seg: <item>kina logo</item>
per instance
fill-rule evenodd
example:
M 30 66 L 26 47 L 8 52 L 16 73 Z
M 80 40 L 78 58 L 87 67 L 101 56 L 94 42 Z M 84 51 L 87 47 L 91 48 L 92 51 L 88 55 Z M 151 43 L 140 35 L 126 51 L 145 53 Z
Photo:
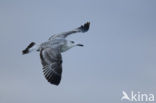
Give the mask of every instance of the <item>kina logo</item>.
M 129 95 L 124 91 L 122 91 L 122 94 L 121 101 L 127 100 L 128 101 L 136 101 L 134 102 L 138 101 L 142 101 L 143 103 L 143 101 L 150 102 L 155 101 L 154 98 L 154 94 L 150 93 L 146 94 L 148 93 L 144 93 L 131 91 Z

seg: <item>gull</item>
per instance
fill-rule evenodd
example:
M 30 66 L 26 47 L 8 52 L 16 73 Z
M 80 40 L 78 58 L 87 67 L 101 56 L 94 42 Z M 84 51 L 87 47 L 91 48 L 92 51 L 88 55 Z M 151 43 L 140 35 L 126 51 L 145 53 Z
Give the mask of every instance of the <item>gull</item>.
M 70 31 L 64 32 L 59 34 L 55 34 L 51 36 L 48 40 L 40 44 L 36 44 L 35 42 L 31 42 L 22 52 L 23 56 L 25 54 L 31 53 L 29 52 L 35 51 L 40 52 L 40 55 L 41 63 L 43 67 L 43 71 L 44 75 L 48 82 L 55 85 L 59 85 L 61 80 L 62 74 L 62 58 L 61 53 L 62 53 L 74 47 L 79 46 L 83 47 L 83 44 L 77 44 L 73 41 L 67 40 L 66 37 L 72 34 L 81 32 L 83 33 L 88 31 L 90 26 L 90 22 L 86 22 L 83 26 L 82 24 L 81 26 Z

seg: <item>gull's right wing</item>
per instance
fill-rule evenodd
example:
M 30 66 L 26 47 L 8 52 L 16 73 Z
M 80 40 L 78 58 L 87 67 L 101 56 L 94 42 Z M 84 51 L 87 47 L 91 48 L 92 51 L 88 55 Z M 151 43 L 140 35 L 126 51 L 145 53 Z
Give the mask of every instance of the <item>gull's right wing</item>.
M 45 77 L 48 81 L 49 82 L 52 84 L 56 85 L 60 85 L 59 84 L 61 80 L 62 70 L 62 57 L 60 52 L 59 51 L 59 50 L 51 48 L 44 48 L 46 49 L 42 49 L 40 52 L 40 56 L 41 62 L 43 66 L 43 72 L 45 76 Z

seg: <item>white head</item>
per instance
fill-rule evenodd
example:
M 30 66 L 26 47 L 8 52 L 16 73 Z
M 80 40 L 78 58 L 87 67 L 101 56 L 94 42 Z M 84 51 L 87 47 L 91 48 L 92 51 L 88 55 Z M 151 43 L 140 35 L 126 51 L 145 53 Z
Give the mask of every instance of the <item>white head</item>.
M 73 41 L 67 41 L 66 45 L 64 45 L 61 49 L 62 52 L 64 52 L 72 48 L 73 47 L 77 46 L 81 46 L 82 47 L 84 45 L 80 44 L 75 44 L 75 42 Z
M 73 41 L 68 41 L 68 44 L 67 45 L 72 48 L 72 47 L 79 46 L 83 47 L 85 45 L 81 44 L 77 44 Z

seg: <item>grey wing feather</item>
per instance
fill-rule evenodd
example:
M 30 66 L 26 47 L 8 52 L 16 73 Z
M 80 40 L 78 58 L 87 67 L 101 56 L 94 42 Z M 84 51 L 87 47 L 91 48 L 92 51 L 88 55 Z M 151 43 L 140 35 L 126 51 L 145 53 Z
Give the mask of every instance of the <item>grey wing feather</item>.
M 41 64 L 42 62 L 43 68 L 43 72 L 45 76 L 45 77 L 48 81 L 49 82 L 52 84 L 56 85 L 60 85 L 59 84 L 61 80 L 62 68 L 62 58 L 61 54 L 57 49 L 47 48 L 46 49 L 42 49 L 40 52 Z
M 82 25 L 79 27 L 73 30 L 65 32 L 59 34 L 55 34 L 50 37 L 49 40 L 51 40 L 55 38 L 65 38 L 69 35 L 74 33 L 83 32 L 87 32 L 88 31 L 90 26 L 90 22 L 87 22 L 83 25 Z

